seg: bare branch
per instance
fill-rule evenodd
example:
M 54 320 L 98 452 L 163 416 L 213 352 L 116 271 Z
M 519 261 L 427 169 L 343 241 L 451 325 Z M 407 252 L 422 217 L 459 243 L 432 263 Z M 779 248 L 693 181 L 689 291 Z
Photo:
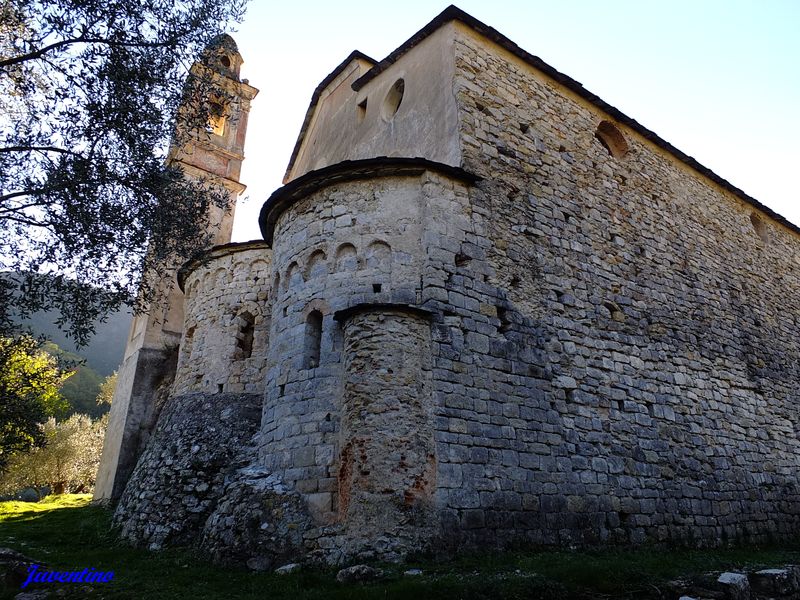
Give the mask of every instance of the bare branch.
M 54 192 L 66 190 L 70 186 L 65 185 L 59 186 L 17 191 L 0 196 L 0 203 L 3 203 L 14 198 L 20 197 L 42 195 Z
M 33 152 L 33 151 L 45 153 L 55 153 L 66 154 L 76 156 L 82 156 L 82 155 L 73 151 L 53 146 L 10 146 L 4 148 L 0 146 L 0 153 L 21 152 Z
M 6 208 L 0 208 L 0 214 L 7 213 L 15 213 L 26 210 L 32 208 L 47 206 L 50 202 L 32 202 L 27 204 L 16 205 Z
M 45 47 L 0 61 L 0 68 L 17 65 L 32 60 L 38 59 L 55 50 L 77 44 L 100 44 L 112 47 L 151 48 L 158 48 L 171 47 L 178 43 L 183 36 L 181 33 L 176 36 L 163 41 L 153 42 L 138 41 L 132 40 L 122 41 L 110 40 L 105 38 L 80 36 L 76 38 L 72 38 L 55 42 Z
M 26 225 L 30 227 L 43 228 L 50 228 L 53 226 L 53 222 L 49 220 L 40 221 L 36 221 L 31 219 L 15 216 L 4 216 L 3 219 L 5 221 L 10 221 L 15 222 Z

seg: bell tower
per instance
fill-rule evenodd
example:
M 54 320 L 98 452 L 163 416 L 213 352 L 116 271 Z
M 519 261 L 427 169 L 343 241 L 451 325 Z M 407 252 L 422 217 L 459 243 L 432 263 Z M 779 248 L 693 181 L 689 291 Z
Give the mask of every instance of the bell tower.
M 235 42 L 229 35 L 220 35 L 207 46 L 200 60 L 192 68 L 192 76 L 187 84 L 189 101 L 182 110 L 193 110 L 198 94 L 209 114 L 209 120 L 204 124 L 199 122 L 190 115 L 180 121 L 194 126 L 187 135 L 178 134 L 179 143 L 172 146 L 169 157 L 170 164 L 180 166 L 188 176 L 211 181 L 224 187 L 230 193 L 231 199 L 227 212 L 213 206 L 210 221 L 215 228 L 213 232 L 213 246 L 230 242 L 236 199 L 246 187 L 239 182 L 250 102 L 259 91 L 238 77 L 243 61 Z
M 203 181 L 225 190 L 229 197 L 227 209 L 212 205 L 209 216 L 210 246 L 230 243 L 236 200 L 246 187 L 239 181 L 250 103 L 259 91 L 239 78 L 242 58 L 233 39 L 225 34 L 214 39 L 205 49 L 199 61 L 193 65 L 186 87 L 186 100 L 181 108 L 184 129 L 177 131 L 168 155 L 168 165 L 179 167 L 187 177 Z M 133 320 L 122 364 L 119 371 L 93 499 L 116 501 L 122 493 L 157 419 L 161 407 L 169 393 L 177 362 L 177 352 L 183 330 L 183 295 L 176 282 L 176 271 L 162 284 L 162 298 Z

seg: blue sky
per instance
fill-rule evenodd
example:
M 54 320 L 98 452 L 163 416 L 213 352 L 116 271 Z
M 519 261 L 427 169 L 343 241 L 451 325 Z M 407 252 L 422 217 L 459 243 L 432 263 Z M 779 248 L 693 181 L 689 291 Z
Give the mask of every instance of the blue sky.
M 494 28 L 552 66 L 581 82 L 585 87 L 796 224 L 800 224 L 800 195 L 796 181 L 800 166 L 800 1 L 789 0 L 597 1 L 464 1 L 456 5 Z M 270 2 L 251 0 L 246 17 L 234 35 L 245 62 L 241 75 L 262 91 L 252 104 L 242 181 L 249 186 L 237 208 L 233 241 L 258 238 L 257 215 L 262 203 L 281 182 L 314 87 L 355 48 L 380 61 L 449 4 L 429 1 L 380 2 L 370 1 Z

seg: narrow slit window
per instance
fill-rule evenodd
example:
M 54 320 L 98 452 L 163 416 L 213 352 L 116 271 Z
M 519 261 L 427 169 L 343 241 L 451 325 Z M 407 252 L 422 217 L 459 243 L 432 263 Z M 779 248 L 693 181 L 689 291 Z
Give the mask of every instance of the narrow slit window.
M 767 243 L 769 240 L 769 235 L 766 223 L 754 212 L 752 212 L 750 218 L 751 224 L 756 234 L 761 240 L 762 242 Z
M 362 123 L 366 116 L 367 106 L 367 98 L 364 98 L 361 102 L 357 104 L 357 123 Z
M 254 318 L 248 311 L 239 316 L 239 328 L 237 334 L 237 346 L 240 358 L 250 358 L 252 355 L 254 335 Z
M 184 342 L 182 351 L 184 356 L 187 360 L 191 358 L 191 355 L 193 343 L 193 338 L 195 333 L 196 327 L 191 325 L 186 331 L 184 338 Z
M 305 337 L 304 344 L 304 368 L 311 369 L 318 367 L 320 362 L 320 356 L 322 332 L 322 323 L 323 319 L 322 315 L 319 311 L 315 310 L 309 313 L 306 319 Z

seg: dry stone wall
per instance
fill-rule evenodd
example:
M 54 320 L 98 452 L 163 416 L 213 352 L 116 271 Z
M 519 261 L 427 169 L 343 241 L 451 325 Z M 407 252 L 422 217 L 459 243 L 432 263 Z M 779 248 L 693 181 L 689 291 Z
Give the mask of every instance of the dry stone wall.
M 162 412 L 155 430 L 134 471 L 115 511 L 114 522 L 119 525 L 122 537 L 137 545 L 157 549 L 169 545 L 188 545 L 199 539 L 207 520 L 224 494 L 226 484 L 239 479 L 238 470 L 247 467 L 255 455 L 254 435 L 258 428 L 261 400 L 259 395 L 194 393 L 170 398 Z
M 270 291 L 271 252 L 264 242 L 248 242 L 217 247 L 191 266 L 182 278 L 185 292 L 185 322 L 174 386 L 174 393 L 204 392 L 263 393 L 271 314 Z

